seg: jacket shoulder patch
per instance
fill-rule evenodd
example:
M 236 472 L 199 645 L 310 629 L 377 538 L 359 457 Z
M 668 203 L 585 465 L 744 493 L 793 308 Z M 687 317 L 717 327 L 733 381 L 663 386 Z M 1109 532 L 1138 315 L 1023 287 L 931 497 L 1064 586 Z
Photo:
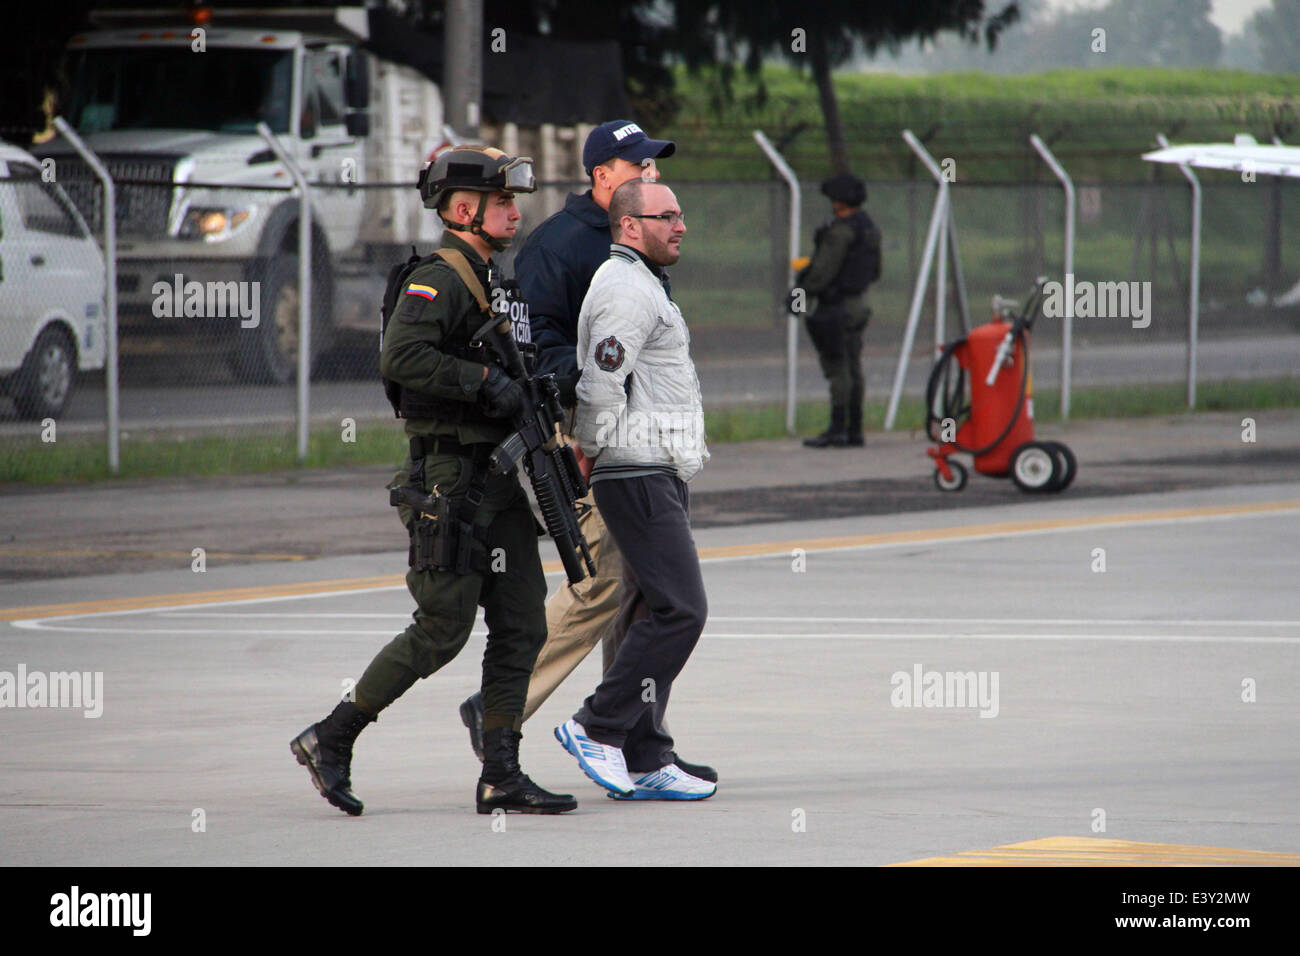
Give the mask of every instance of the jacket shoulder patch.
M 615 371 L 621 367 L 625 359 L 625 349 L 615 336 L 610 335 L 597 344 L 594 354 L 595 361 L 602 370 L 609 372 Z

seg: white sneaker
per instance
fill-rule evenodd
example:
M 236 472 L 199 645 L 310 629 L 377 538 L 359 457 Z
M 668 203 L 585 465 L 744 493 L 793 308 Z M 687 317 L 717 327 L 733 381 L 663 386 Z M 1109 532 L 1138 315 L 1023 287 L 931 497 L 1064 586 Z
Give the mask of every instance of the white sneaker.
M 716 793 L 716 784 L 688 774 L 682 770 L 674 763 L 660 769 L 640 776 L 634 780 L 635 790 L 630 796 L 610 795 L 620 799 L 645 800 L 697 800 L 706 799 Z
M 628 774 L 623 753 L 620 748 L 602 744 L 589 738 L 583 726 L 571 718 L 553 731 L 555 737 L 569 753 L 576 758 L 580 767 L 591 779 L 614 795 L 631 797 L 636 788 Z

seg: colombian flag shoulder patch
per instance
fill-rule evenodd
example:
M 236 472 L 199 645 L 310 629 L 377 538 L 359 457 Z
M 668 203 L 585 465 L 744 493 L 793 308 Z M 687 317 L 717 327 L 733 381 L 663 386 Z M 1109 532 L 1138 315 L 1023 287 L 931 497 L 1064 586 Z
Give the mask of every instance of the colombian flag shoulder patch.
M 406 294 L 424 297 L 429 300 L 435 299 L 438 294 L 437 290 L 429 286 L 411 283 L 406 290 Z

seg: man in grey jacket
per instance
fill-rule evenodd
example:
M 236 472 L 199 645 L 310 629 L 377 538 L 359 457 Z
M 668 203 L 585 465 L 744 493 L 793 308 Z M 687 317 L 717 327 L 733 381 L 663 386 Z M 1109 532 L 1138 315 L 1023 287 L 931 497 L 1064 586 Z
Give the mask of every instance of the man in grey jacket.
M 595 272 L 579 316 L 577 354 L 582 373 L 577 385 L 578 404 L 574 430 L 584 453 L 595 460 L 590 479 L 595 501 L 623 555 L 625 571 L 622 614 L 631 622 L 615 659 L 595 691 L 555 735 L 587 775 L 618 798 L 696 800 L 712 796 L 717 784 L 685 773 L 678 764 L 662 718 L 672 686 L 700 637 L 708 611 L 696 546 L 690 530 L 687 484 L 707 459 L 699 381 L 689 354 L 689 334 L 679 309 L 667 294 L 664 267 L 677 262 L 686 228 L 676 197 L 667 186 L 637 179 L 623 184 L 613 193 L 609 210 L 613 241 L 609 259 Z

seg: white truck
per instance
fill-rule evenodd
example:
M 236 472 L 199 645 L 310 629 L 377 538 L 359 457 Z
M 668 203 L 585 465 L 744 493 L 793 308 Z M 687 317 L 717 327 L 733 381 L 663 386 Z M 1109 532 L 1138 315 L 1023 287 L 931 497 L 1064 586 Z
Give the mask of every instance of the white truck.
M 267 123 L 312 184 L 313 358 L 351 331 L 377 338 L 377 300 L 388 265 L 439 238 L 435 218 L 422 210 L 414 184 L 419 170 L 444 141 L 443 106 L 438 87 L 419 71 L 366 52 L 367 9 L 356 7 L 303 10 L 231 11 L 231 24 L 202 10 L 192 22 L 185 13 L 122 11 L 91 15 L 98 28 L 71 40 L 66 65 L 71 91 L 61 113 L 100 158 L 117 184 L 119 322 L 124 352 L 153 351 L 170 336 L 184 336 L 184 351 L 207 347 L 227 354 L 243 380 L 283 384 L 295 376 L 298 336 L 297 200 L 290 175 L 256 131 L 258 122 Z M 259 283 L 259 322 L 200 309 L 173 315 L 170 290 L 193 283 L 236 292 L 231 283 Z M 69 144 L 58 138 L 38 149 L 41 156 L 55 158 L 58 179 L 97 233 L 102 229 L 102 191 Z M 366 188 L 379 183 L 411 183 L 411 188 Z

